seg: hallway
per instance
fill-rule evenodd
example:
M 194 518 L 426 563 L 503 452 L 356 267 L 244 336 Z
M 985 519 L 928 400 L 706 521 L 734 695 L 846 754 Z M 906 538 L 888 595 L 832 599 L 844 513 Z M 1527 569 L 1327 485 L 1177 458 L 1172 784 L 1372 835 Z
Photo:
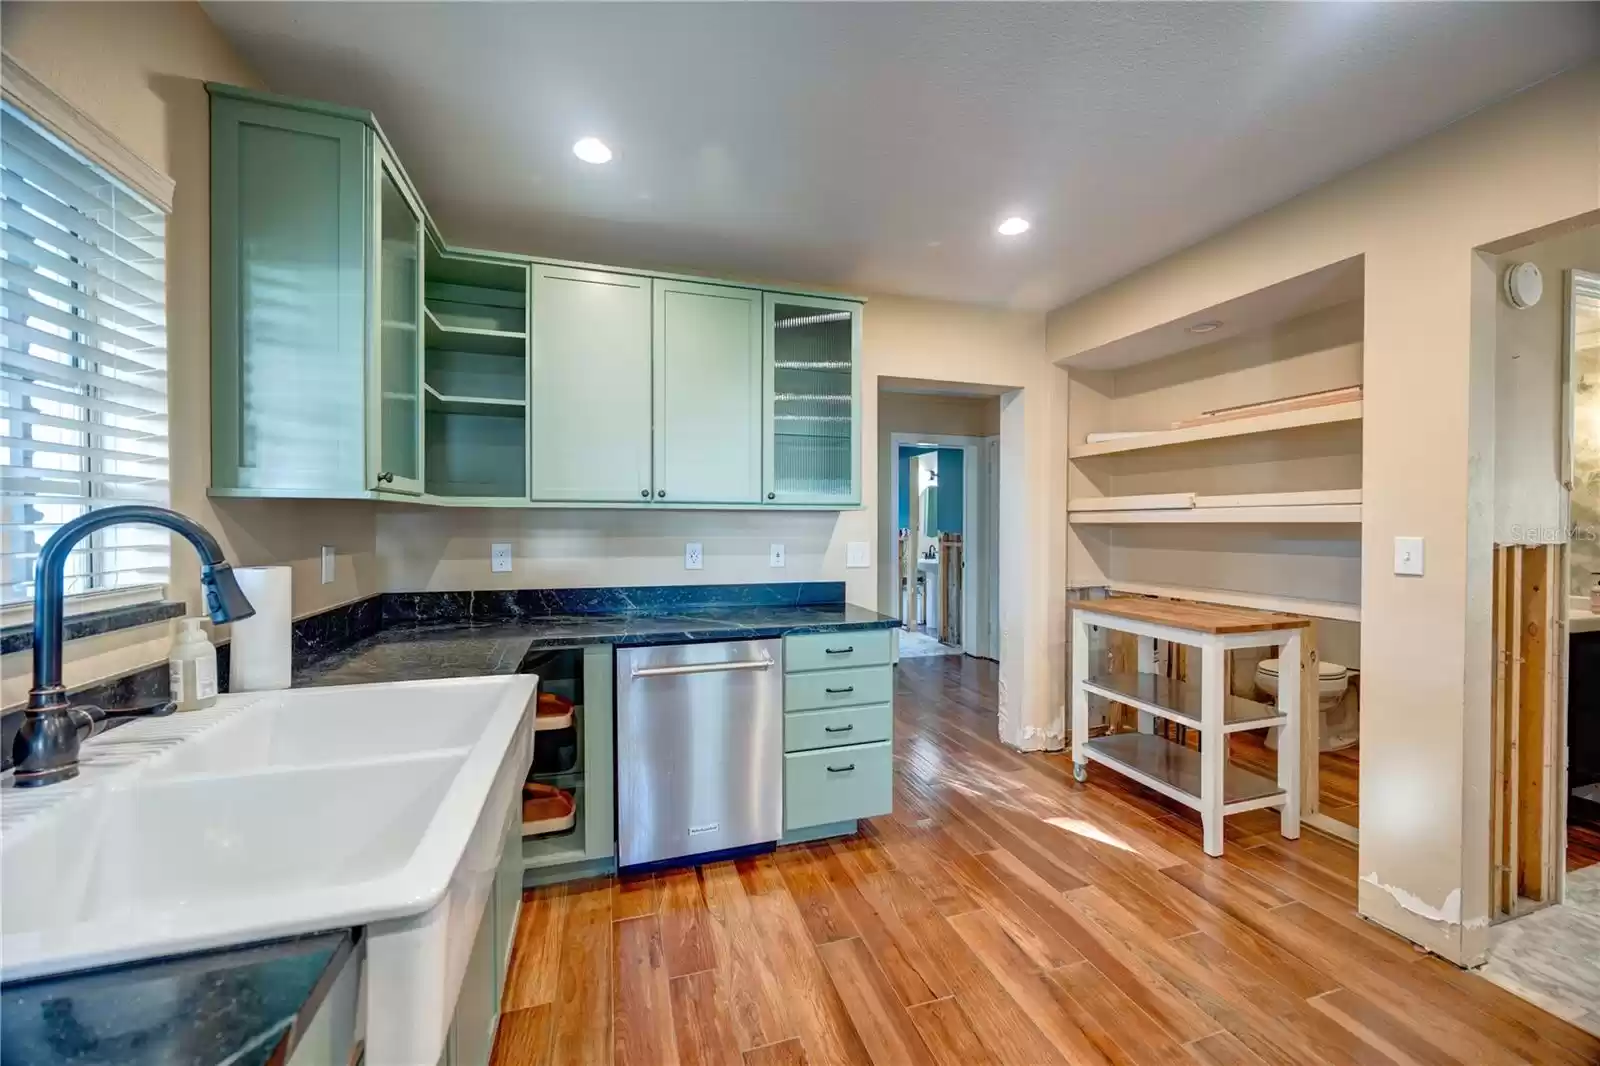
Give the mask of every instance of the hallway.
M 1171 1064 L 1279 1063 L 1578 1064 L 1600 1062 L 1600 1041 L 1370 925 L 1354 914 L 1356 854 L 1342 843 L 1308 831 L 1297 843 L 1280 839 L 1274 812 L 1230 818 L 1226 857 L 1203 856 L 1196 817 L 1092 767 L 1088 786 L 1075 785 L 1065 755 L 1019 755 L 994 741 L 997 671 L 994 663 L 952 656 L 909 660 L 897 669 L 896 814 L 869 822 L 857 838 L 623 881 L 612 878 L 532 891 L 526 897 L 495 1055 L 498 1066 L 701 1063 L 786 1064 Z

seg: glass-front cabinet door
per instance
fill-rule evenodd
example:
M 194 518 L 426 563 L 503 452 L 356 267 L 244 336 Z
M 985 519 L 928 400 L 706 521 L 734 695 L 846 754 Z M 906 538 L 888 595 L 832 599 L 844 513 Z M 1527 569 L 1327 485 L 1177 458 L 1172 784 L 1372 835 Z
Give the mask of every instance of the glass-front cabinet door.
M 765 501 L 780 503 L 852 504 L 859 503 L 861 304 L 852 301 L 769 293 L 764 295 L 764 422 L 765 434 L 763 494 Z
M 373 388 L 376 394 L 370 404 L 368 443 L 372 487 L 380 491 L 419 494 L 423 492 L 421 367 L 423 334 L 422 267 L 423 234 L 420 211 L 381 144 L 374 141 L 374 218 L 376 282 L 373 286 Z

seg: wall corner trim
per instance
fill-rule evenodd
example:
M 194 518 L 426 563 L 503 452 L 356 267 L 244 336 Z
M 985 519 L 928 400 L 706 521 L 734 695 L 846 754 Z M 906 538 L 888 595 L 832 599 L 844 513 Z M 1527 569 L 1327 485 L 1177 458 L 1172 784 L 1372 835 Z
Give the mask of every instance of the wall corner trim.
M 0 90 L 6 100 L 26 113 L 91 160 L 112 173 L 164 212 L 171 213 L 175 186 L 174 179 L 132 150 L 119 138 L 32 73 L 8 52 L 0 51 Z

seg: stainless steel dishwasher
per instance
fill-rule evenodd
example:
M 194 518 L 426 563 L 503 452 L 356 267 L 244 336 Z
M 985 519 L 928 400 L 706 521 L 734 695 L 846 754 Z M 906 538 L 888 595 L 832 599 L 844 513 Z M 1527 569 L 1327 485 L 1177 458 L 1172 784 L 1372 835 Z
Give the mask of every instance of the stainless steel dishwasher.
M 624 648 L 616 656 L 617 782 L 619 866 L 628 867 L 774 842 L 781 836 L 783 819 L 783 671 L 780 639 Z

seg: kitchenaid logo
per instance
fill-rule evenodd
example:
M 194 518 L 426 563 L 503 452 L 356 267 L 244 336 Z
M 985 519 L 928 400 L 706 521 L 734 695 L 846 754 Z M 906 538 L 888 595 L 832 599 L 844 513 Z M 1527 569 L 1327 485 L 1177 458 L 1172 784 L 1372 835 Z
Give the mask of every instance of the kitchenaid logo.
M 701 835 L 717 831 L 720 827 L 720 823 L 712 823 L 697 827 L 690 827 L 689 834 L 691 836 Z

